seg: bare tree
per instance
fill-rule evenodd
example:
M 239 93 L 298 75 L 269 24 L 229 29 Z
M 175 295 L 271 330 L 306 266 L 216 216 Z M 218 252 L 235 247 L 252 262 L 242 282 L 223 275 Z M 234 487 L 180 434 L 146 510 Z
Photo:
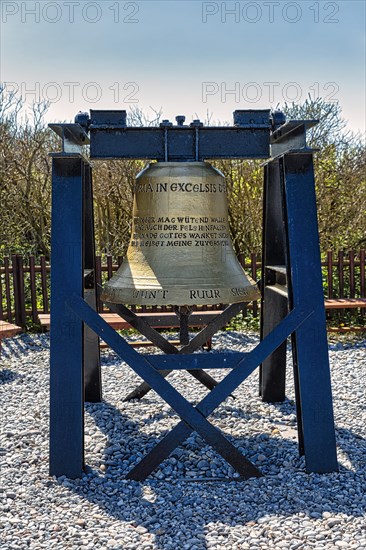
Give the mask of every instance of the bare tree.
M 320 99 L 313 100 L 309 99 L 300 105 L 285 105 L 283 109 L 288 119 L 318 119 L 320 123 L 309 132 L 309 145 L 317 149 L 314 159 L 314 164 L 318 209 L 319 230 L 321 246 L 324 251 L 330 248 L 343 248 L 348 249 L 364 246 L 366 242 L 366 155 L 365 142 L 362 136 L 353 133 L 348 130 L 339 103 L 328 103 Z
M 36 103 L 32 105 L 30 115 L 24 115 L 20 121 L 20 114 L 24 108 L 23 102 L 14 98 L 10 104 L 2 90 L 2 104 L 0 126 L 2 141 L 0 172 L 0 187 L 2 216 L 1 220 L 0 245 L 2 250 L 7 249 L 49 255 L 50 241 L 50 175 L 51 167 L 48 153 L 55 145 L 55 140 L 46 126 L 44 120 L 48 107 L 46 103 Z

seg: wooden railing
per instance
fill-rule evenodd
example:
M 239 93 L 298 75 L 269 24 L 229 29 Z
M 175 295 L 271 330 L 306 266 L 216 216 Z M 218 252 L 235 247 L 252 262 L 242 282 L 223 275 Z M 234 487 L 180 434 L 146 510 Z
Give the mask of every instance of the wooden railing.
M 17 254 L 10 257 L 5 257 L 0 264 L 0 319 L 15 323 L 23 328 L 29 319 L 36 323 L 40 313 L 49 313 L 50 303 L 50 266 L 42 256 L 37 261 L 34 256 L 24 257 Z M 329 251 L 323 258 L 322 264 L 325 298 L 365 298 L 365 250 L 358 251 L 340 252 Z M 114 261 L 109 255 L 104 262 L 99 255 L 96 259 L 96 274 L 97 282 L 102 285 L 118 268 L 122 261 L 121 257 Z M 259 280 L 261 269 L 260 256 L 254 253 L 248 259 L 244 259 L 243 255 L 239 255 L 239 260 L 247 272 L 255 280 Z M 152 307 L 142 306 L 138 311 L 172 311 L 169 307 Z M 258 308 L 259 304 L 255 302 L 251 307 L 254 316 L 258 316 Z M 201 310 L 215 309 L 215 306 L 201 306 Z M 99 302 L 98 307 L 100 312 L 104 311 L 103 304 Z

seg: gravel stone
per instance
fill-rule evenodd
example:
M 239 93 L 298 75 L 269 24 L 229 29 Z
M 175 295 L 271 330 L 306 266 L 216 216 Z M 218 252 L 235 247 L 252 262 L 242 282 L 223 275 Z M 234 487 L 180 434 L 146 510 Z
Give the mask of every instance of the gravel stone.
M 253 373 L 234 393 L 235 399 L 228 398 L 209 418 L 240 451 L 264 473 L 263 477 L 243 481 L 232 468 L 194 432 L 148 479 L 141 483 L 125 479 L 128 472 L 180 419 L 153 390 L 142 401 L 125 403 L 123 399 L 141 380 L 110 350 L 102 352 L 103 402 L 85 405 L 85 473 L 80 479 L 54 478 L 48 475 L 49 371 L 49 335 L 26 335 L 4 340 L 0 358 L 0 393 L 1 411 L 0 459 L 1 475 L 0 498 L 0 550 L 46 549 L 65 550 L 207 550 L 265 550 L 269 549 L 308 550 L 365 550 L 366 424 L 365 402 L 366 372 L 366 340 L 331 340 L 329 346 L 339 467 L 339 473 L 323 474 L 306 474 L 304 458 L 298 455 L 295 401 L 290 348 L 286 401 L 274 404 L 263 403 L 258 396 L 258 372 Z M 214 336 L 212 355 L 224 350 L 247 352 L 258 343 L 257 335 L 226 331 Z M 167 378 L 190 402 L 197 404 L 208 391 L 186 373 L 177 371 Z M 225 371 L 207 371 L 218 380 L 225 376 Z M 153 348 L 147 348 L 140 353 L 157 353 Z

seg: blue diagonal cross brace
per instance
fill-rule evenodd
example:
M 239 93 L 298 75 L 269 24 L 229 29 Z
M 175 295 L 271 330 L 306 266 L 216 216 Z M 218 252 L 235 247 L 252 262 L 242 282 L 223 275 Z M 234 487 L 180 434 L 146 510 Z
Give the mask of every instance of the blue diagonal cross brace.
M 258 469 L 247 460 L 223 435 L 219 430 L 209 423 L 206 417 L 214 411 L 220 403 L 226 399 L 261 362 L 269 355 L 312 314 L 311 310 L 294 308 L 286 317 L 258 346 L 244 358 L 240 360 L 235 368 L 194 408 L 169 382 L 160 375 L 149 361 L 137 352 L 97 313 L 79 296 L 73 294 L 66 304 L 96 333 L 143 379 L 178 413 L 182 420 L 127 476 L 132 479 L 143 480 L 180 444 L 194 431 L 200 435 L 229 463 L 245 478 L 261 475 Z

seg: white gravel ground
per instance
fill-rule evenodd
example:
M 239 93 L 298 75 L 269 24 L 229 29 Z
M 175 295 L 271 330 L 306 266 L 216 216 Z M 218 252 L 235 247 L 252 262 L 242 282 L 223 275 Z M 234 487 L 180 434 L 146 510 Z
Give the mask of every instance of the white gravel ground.
M 86 458 L 88 473 L 78 480 L 48 477 L 48 406 L 49 340 L 47 335 L 22 335 L 4 342 L 0 360 L 0 387 L 2 408 L 1 429 L 0 549 L 161 549 L 165 550 L 238 549 L 366 549 L 365 509 L 366 505 L 366 422 L 365 405 L 366 339 L 352 344 L 330 343 L 330 353 L 340 472 L 326 475 L 305 474 L 303 459 L 298 457 L 293 382 L 289 368 L 287 399 L 284 403 L 272 405 L 262 403 L 258 396 L 258 374 L 251 375 L 235 393 L 236 400 L 228 399 L 210 418 L 264 473 L 264 477 L 245 481 L 231 481 L 235 472 L 197 436 L 192 436 L 144 483 L 125 481 L 125 474 L 177 421 L 177 417 L 153 391 L 140 402 L 124 403 L 123 398 L 138 382 L 137 376 L 111 352 L 103 352 L 103 404 L 86 405 Z M 226 348 L 245 351 L 257 342 L 257 336 L 226 331 L 214 339 L 214 353 Z M 186 373 L 176 373 L 168 378 L 194 403 L 205 394 L 205 390 Z

